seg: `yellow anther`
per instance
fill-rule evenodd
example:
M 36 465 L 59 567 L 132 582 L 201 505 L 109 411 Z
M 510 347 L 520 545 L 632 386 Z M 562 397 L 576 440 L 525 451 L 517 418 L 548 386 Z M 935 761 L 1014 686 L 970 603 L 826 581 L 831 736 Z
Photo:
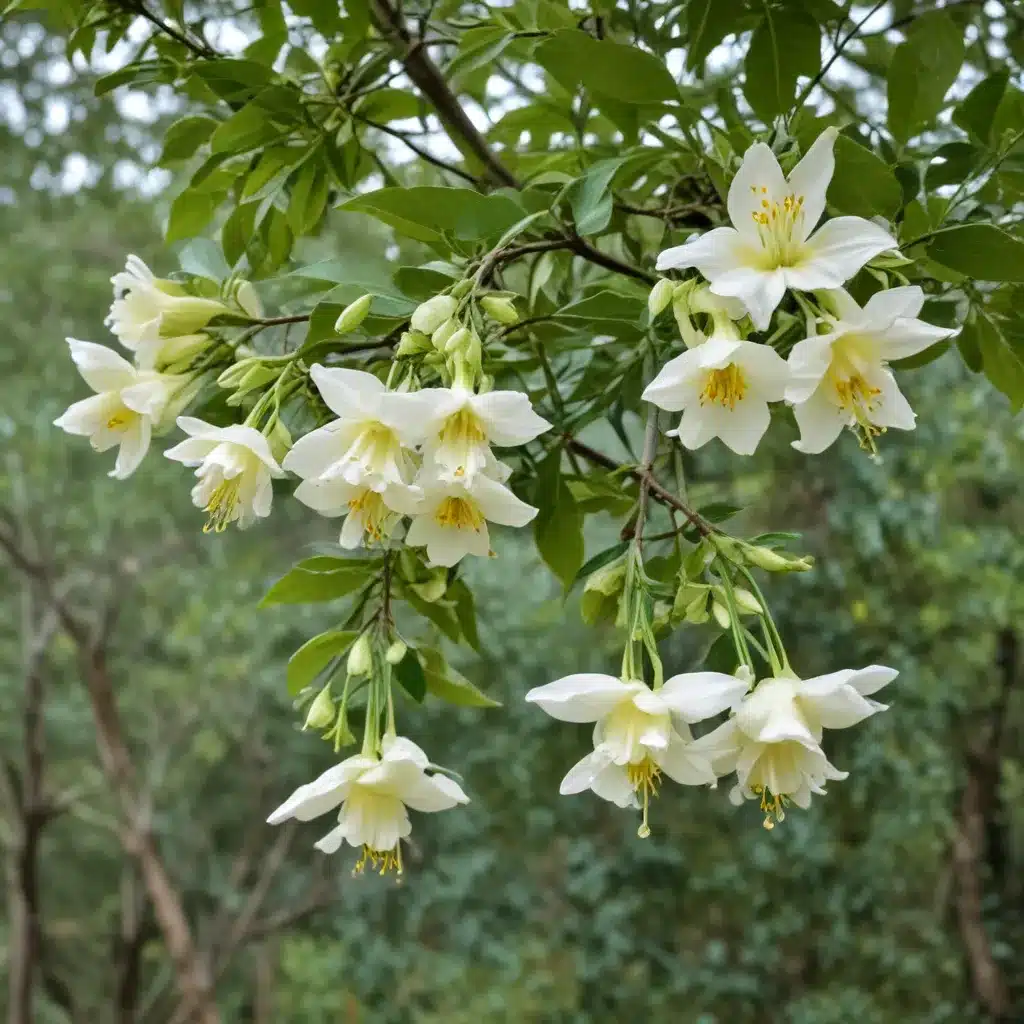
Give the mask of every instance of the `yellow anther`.
M 384 851 L 378 851 L 365 844 L 362 848 L 362 854 L 352 871 L 353 876 L 361 875 L 365 871 L 367 864 L 381 876 L 393 870 L 399 878 L 403 873 L 403 868 L 400 844 L 396 844 L 392 849 Z
M 738 365 L 731 363 L 725 368 L 711 370 L 708 374 L 700 398 L 701 406 L 707 402 L 717 403 L 734 410 L 737 402 L 742 400 L 746 391 L 746 381 L 741 369 Z
M 652 796 L 656 797 L 661 774 L 660 767 L 646 755 L 641 762 L 627 765 L 627 778 L 634 791 L 642 794 L 642 821 L 637 832 L 639 838 L 648 838 L 651 833 L 648 821 L 649 803 Z
M 205 508 L 209 518 L 203 528 L 204 533 L 213 532 L 222 533 L 231 521 L 235 518 L 234 514 L 239 498 L 240 477 L 236 476 L 222 481 L 213 491 Z
M 434 516 L 436 522 L 442 526 L 479 531 L 484 523 L 484 518 L 474 501 L 468 498 L 451 496 L 446 498 L 438 507 Z
M 126 425 L 130 419 L 127 414 L 120 412 L 111 416 L 107 421 L 106 425 L 107 429 L 115 430 Z
M 754 794 L 760 796 L 760 808 L 766 814 L 762 824 L 766 830 L 772 830 L 775 826 L 776 822 L 781 823 L 785 818 L 784 808 L 787 801 L 786 796 L 773 794 L 766 788 L 758 785 L 751 788 Z
M 844 379 L 834 379 L 833 383 L 840 406 L 855 417 L 856 423 L 854 429 L 858 436 L 860 447 L 877 455 L 877 446 L 874 439 L 885 432 L 885 428 L 873 423 L 871 417 L 879 406 L 878 397 L 881 393 L 880 389 L 869 385 L 858 373 Z

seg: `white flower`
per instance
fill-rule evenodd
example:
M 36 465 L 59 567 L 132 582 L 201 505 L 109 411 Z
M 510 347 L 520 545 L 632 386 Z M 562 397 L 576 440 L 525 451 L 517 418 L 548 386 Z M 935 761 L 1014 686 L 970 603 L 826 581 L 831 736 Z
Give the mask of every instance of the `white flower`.
M 796 343 L 789 357 L 791 380 L 785 394 L 791 404 L 802 436 L 793 446 L 804 453 L 817 454 L 827 449 L 847 425 L 860 432 L 862 444 L 873 448 L 873 438 L 889 427 L 907 430 L 915 427 L 915 416 L 887 365 L 889 360 L 907 358 L 956 333 L 956 329 L 936 327 L 916 318 L 924 302 L 924 292 L 916 285 L 879 291 L 861 308 L 845 290 L 837 289 L 828 296 L 838 315 L 828 323 L 829 332 Z
M 320 514 L 330 517 L 346 515 L 338 541 L 342 547 L 353 549 L 365 543 L 382 543 L 387 540 L 403 515 L 411 514 L 419 509 L 423 493 L 418 488 L 400 483 L 389 483 L 381 488 L 372 487 L 365 483 L 352 484 L 339 477 L 325 479 L 309 479 L 302 482 L 293 493 L 296 498 Z M 288 467 L 287 457 L 283 466 Z
M 740 168 L 729 189 L 727 205 L 732 227 L 718 228 L 660 254 L 656 269 L 695 267 L 707 278 L 715 294 L 740 298 L 746 306 L 757 330 L 765 330 L 787 287 L 804 291 L 841 286 L 872 258 L 897 244 L 888 232 L 862 217 L 845 216 L 832 219 L 813 231 L 825 208 L 826 192 L 835 168 L 833 149 L 837 130 L 829 127 L 819 137 L 791 173 L 787 181 L 771 149 L 763 143 L 755 143 L 746 151 Z
M 156 278 L 144 262 L 131 254 L 127 259 L 126 268 L 112 277 L 115 298 L 105 322 L 124 347 L 138 353 L 140 365 L 152 368 L 158 359 L 166 363 L 173 361 L 164 354 L 165 347 L 174 341 L 179 348 L 200 347 L 210 340 L 197 332 L 207 325 L 213 317 L 230 311 L 227 306 L 216 300 L 188 295 L 181 286 L 169 280 Z
M 83 379 L 96 394 L 73 404 L 54 423 L 72 435 L 88 436 L 94 450 L 102 452 L 119 445 L 115 467 L 109 475 L 123 480 L 135 471 L 148 450 L 154 425 L 158 425 L 172 403 L 187 381 L 187 377 L 138 370 L 117 353 L 101 345 L 69 338 L 68 342 L 73 360 Z
M 307 822 L 340 806 L 339 825 L 314 845 L 324 853 L 335 853 L 344 841 L 364 851 L 355 871 L 360 871 L 368 861 L 382 873 L 391 869 L 402 871 L 400 840 L 408 837 L 412 829 L 406 808 L 422 812 L 437 812 L 468 803 L 468 798 L 458 783 L 442 774 L 425 774 L 430 764 L 425 752 L 407 738 L 387 734 L 382 742 L 382 757 L 358 754 L 329 769 L 313 782 L 299 788 L 268 819 L 269 824 L 278 824 L 291 818 Z
M 372 489 L 382 491 L 391 484 L 407 484 L 414 465 L 409 451 L 422 439 L 429 402 L 424 392 L 404 393 L 388 391 L 383 383 L 373 375 L 363 371 L 314 365 L 309 371 L 323 399 L 338 418 L 300 438 L 284 458 L 283 468 L 307 480 L 339 479 L 354 486 L 364 484 Z
M 465 387 L 456 386 L 451 388 L 427 389 L 417 394 L 430 397 L 431 406 L 425 426 L 423 450 L 425 458 L 433 462 L 447 478 L 470 480 L 479 472 L 487 468 L 492 458 L 489 444 L 505 447 L 526 444 L 552 425 L 535 413 L 526 394 L 515 391 L 494 391 L 478 394 Z
M 457 300 L 452 295 L 438 295 L 419 305 L 413 312 L 410 322 L 411 329 L 430 335 L 440 326 L 454 315 L 458 306 Z
M 217 427 L 193 417 L 179 417 L 176 424 L 190 437 L 165 452 L 166 457 L 189 466 L 198 466 L 196 473 L 198 481 L 192 491 L 193 504 L 209 513 L 204 531 L 222 532 L 231 522 L 237 521 L 240 527 L 248 526 L 255 518 L 269 516 L 272 499 L 272 478 L 284 476 L 272 454 L 267 438 L 253 427 L 242 425 Z
M 697 449 L 716 436 L 737 454 L 748 455 L 754 452 L 770 423 L 769 402 L 782 400 L 789 375 L 787 364 L 770 346 L 717 334 L 669 361 L 644 391 L 643 398 L 665 410 L 684 412 L 678 429 L 668 433 L 677 434 L 686 448 Z
M 595 722 L 594 750 L 570 769 L 559 787 L 563 796 L 589 790 L 621 807 L 643 805 L 644 818 L 639 835 L 648 835 L 647 818 L 649 797 L 656 792 L 661 773 L 684 785 L 715 784 L 716 776 L 709 761 L 692 741 L 687 725 L 718 714 L 738 701 L 749 687 L 749 680 L 710 671 L 676 675 L 655 692 L 641 681 L 625 681 L 608 675 L 587 673 L 571 675 L 527 692 L 526 700 L 537 704 L 552 717 L 569 722 Z
M 844 670 L 805 680 L 787 677 L 766 678 L 735 708 L 735 716 L 695 743 L 710 760 L 719 776 L 736 770 L 738 783 L 730 795 L 734 802 L 757 797 L 765 814 L 765 827 L 772 827 L 772 817 L 781 822 L 788 800 L 805 809 L 809 806 L 812 793 L 823 794 L 825 781 L 843 779 L 848 775 L 831 765 L 820 746 L 824 729 L 847 728 L 887 707 L 868 697 L 896 678 L 897 670 L 874 665 L 858 670 Z
M 464 483 L 453 482 L 432 473 L 427 467 L 417 480 L 423 496 L 406 536 L 406 544 L 413 547 L 425 545 L 429 561 L 435 565 L 453 566 L 467 554 L 486 556 L 491 552 L 487 522 L 522 528 L 536 516 L 537 509 L 523 502 L 499 481 L 481 473 Z

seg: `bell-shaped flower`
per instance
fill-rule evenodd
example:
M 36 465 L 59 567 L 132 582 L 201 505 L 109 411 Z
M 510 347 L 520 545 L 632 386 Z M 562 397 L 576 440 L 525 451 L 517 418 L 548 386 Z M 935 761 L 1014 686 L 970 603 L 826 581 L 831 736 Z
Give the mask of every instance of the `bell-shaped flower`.
M 657 270 L 695 267 L 707 278 L 714 294 L 742 299 L 758 331 L 767 329 L 772 315 L 788 288 L 804 291 L 840 287 L 874 257 L 897 244 L 888 232 L 868 220 L 852 216 L 836 217 L 814 230 L 825 209 L 827 189 L 835 170 L 834 146 L 837 130 L 831 127 L 822 133 L 786 179 L 770 147 L 759 141 L 748 148 L 728 192 L 727 206 L 732 227 L 720 227 L 659 254 Z
M 569 722 L 595 722 L 594 749 L 569 770 L 559 787 L 563 796 L 589 790 L 619 806 L 643 806 L 642 837 L 650 833 L 647 823 L 649 798 L 656 793 L 662 773 L 682 785 L 716 784 L 716 775 L 709 760 L 693 742 L 687 726 L 717 714 L 738 702 L 749 687 L 749 679 L 712 672 L 679 674 L 667 680 L 659 690 L 651 690 L 644 682 L 591 673 L 574 674 L 529 691 L 525 700 L 535 703 L 554 718 Z
M 785 397 L 794 407 L 794 414 L 802 435 L 793 447 L 808 454 L 821 453 L 835 441 L 844 427 L 849 426 L 859 434 L 863 446 L 874 449 L 874 438 L 889 427 L 907 430 L 915 427 L 915 414 L 901 392 L 887 362 L 907 358 L 956 333 L 956 329 L 937 327 L 917 319 L 924 302 L 924 293 L 917 285 L 882 290 L 871 297 L 862 309 L 843 288 L 829 292 L 825 299 L 835 309 L 836 317 L 827 322 L 827 332 L 797 343 L 788 357 L 791 376 Z
M 534 412 L 527 395 L 520 392 L 503 390 L 478 394 L 465 387 L 455 386 L 451 388 L 428 389 L 417 394 L 429 397 L 430 408 L 424 428 L 423 455 L 438 467 L 439 472 L 450 479 L 470 481 L 478 473 L 486 470 L 492 458 L 489 446 L 509 447 L 525 444 L 550 428 L 551 424 Z
M 419 510 L 423 494 L 418 488 L 401 483 L 388 483 L 382 487 L 362 483 L 352 484 L 338 476 L 325 479 L 308 479 L 299 484 L 294 493 L 297 499 L 322 515 L 330 517 L 342 515 L 346 517 L 341 529 L 339 542 L 342 547 L 352 549 L 362 545 L 381 544 L 387 540 L 402 517 Z M 283 465 L 288 468 L 287 457 Z
M 105 323 L 124 346 L 138 353 L 141 365 L 154 365 L 165 345 L 165 340 L 173 339 L 182 347 L 205 344 L 209 339 L 198 333 L 216 316 L 231 312 L 225 304 L 217 300 L 189 295 L 181 285 L 169 280 L 156 278 L 144 262 L 133 254 L 127 258 L 126 268 L 111 279 L 114 287 L 114 300 Z
M 190 437 L 165 452 L 166 457 L 189 466 L 196 466 L 197 483 L 191 492 L 194 505 L 206 511 L 209 517 L 203 532 L 222 532 L 232 521 L 244 528 L 255 520 L 269 515 L 272 501 L 272 478 L 285 475 L 273 456 L 267 438 L 253 427 L 237 424 L 219 428 L 194 417 L 179 417 L 176 424 Z
M 313 365 L 310 374 L 325 402 L 338 418 L 300 438 L 284 458 L 283 468 L 307 480 L 341 480 L 353 486 L 362 485 L 382 491 L 390 485 L 407 483 L 413 466 L 409 451 L 423 438 L 424 422 L 431 403 L 425 392 L 407 393 L 389 391 L 378 378 L 364 371 Z
M 102 452 L 115 446 L 119 448 L 115 466 L 109 475 L 117 479 L 125 479 L 135 471 L 148 450 L 154 426 L 158 426 L 188 381 L 188 377 L 138 370 L 117 353 L 105 346 L 69 338 L 68 342 L 73 360 L 82 377 L 95 394 L 89 398 L 73 403 L 54 424 L 72 435 L 88 436 L 94 450 Z
M 789 377 L 788 365 L 770 346 L 740 339 L 720 329 L 716 334 L 667 362 L 643 393 L 643 399 L 665 410 L 683 413 L 679 426 L 672 434 L 677 434 L 685 447 L 696 450 L 717 436 L 736 454 L 748 455 L 753 453 L 770 423 L 769 403 L 783 398 Z
M 433 463 L 426 463 L 416 482 L 423 495 L 405 538 L 406 544 L 413 547 L 425 546 L 428 559 L 434 565 L 453 566 L 468 554 L 486 556 L 491 553 L 488 522 L 520 528 L 533 520 L 538 510 L 522 501 L 500 482 L 482 473 L 465 482 L 453 481 L 437 471 Z
M 736 771 L 737 785 L 730 794 L 734 802 L 758 797 L 768 828 L 784 818 L 784 807 L 790 800 L 802 809 L 809 806 L 812 793 L 823 794 L 825 781 L 843 779 L 848 775 L 831 765 L 820 746 L 824 729 L 848 728 L 887 707 L 869 697 L 897 677 L 897 670 L 874 665 L 858 670 L 844 670 L 805 680 L 789 677 L 764 678 L 735 709 L 735 715 L 695 744 L 711 761 L 718 776 Z
M 324 772 L 318 779 L 297 789 L 268 819 L 269 824 L 278 824 L 292 818 L 306 822 L 340 807 L 337 826 L 315 845 L 325 853 L 335 853 L 345 842 L 363 851 L 356 868 L 360 872 L 368 862 L 382 874 L 391 869 L 402 873 L 401 841 L 410 835 L 412 827 L 406 809 L 422 812 L 437 812 L 468 803 L 468 798 L 458 783 L 443 774 L 427 774 L 430 762 L 423 750 L 406 738 L 389 734 L 384 737 L 381 756 L 357 754 Z

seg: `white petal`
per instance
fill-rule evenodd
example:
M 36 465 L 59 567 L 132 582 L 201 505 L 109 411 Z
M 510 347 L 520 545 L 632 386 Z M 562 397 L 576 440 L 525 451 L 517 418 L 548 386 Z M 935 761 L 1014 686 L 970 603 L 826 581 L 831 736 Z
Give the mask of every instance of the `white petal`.
M 717 419 L 707 415 L 705 409 L 696 404 L 688 406 L 684 411 L 678 427 L 673 431 L 667 432 L 671 436 L 677 436 L 686 449 L 697 450 L 717 436 Z
M 569 770 L 561 782 L 559 790 L 560 795 L 574 795 L 590 789 L 596 776 L 610 764 L 610 757 L 607 751 L 601 750 L 595 750 L 586 755 Z
M 828 127 L 818 137 L 790 174 L 788 191 L 802 199 L 802 230 L 799 237 L 802 241 L 811 233 L 824 212 L 827 190 L 835 169 L 834 146 L 838 131 L 835 127 Z
M 918 319 L 898 319 L 879 337 L 883 358 L 890 360 L 907 358 L 925 350 L 938 342 L 958 333 L 959 328 L 944 328 L 929 324 Z
M 683 785 L 714 785 L 717 778 L 706 753 L 692 743 L 687 743 L 678 734 L 672 733 L 668 748 L 656 755 L 656 761 L 665 773 L 676 782 Z
M 702 411 L 709 421 L 709 425 L 726 446 L 739 455 L 752 455 L 770 424 L 771 415 L 767 404 L 762 400 L 748 394 L 731 409 L 717 405 L 707 405 Z
M 806 454 L 818 454 L 828 448 L 838 437 L 849 420 L 849 415 L 829 400 L 823 383 L 808 400 L 793 406 L 794 415 L 801 433 L 800 440 L 793 442 L 793 447 Z
M 715 729 L 696 740 L 692 744 L 694 752 L 698 753 L 709 761 L 716 775 L 721 776 L 735 770 L 738 757 L 745 740 L 737 725 L 735 718 L 730 718 Z
M 848 684 L 853 687 L 861 694 L 865 696 L 871 695 L 894 680 L 899 674 L 898 670 L 879 665 L 871 665 L 862 669 L 856 670 L 848 680 Z
M 882 289 L 871 296 L 863 308 L 863 323 L 866 328 L 873 331 L 885 331 L 899 318 L 915 318 L 921 311 L 925 298 L 923 290 L 916 285 Z
M 494 391 L 472 398 L 472 408 L 484 425 L 490 442 L 501 447 L 523 445 L 550 429 L 551 424 L 536 413 L 526 395 L 515 391 Z
M 361 488 L 354 487 L 343 480 L 336 478 L 328 481 L 308 480 L 301 482 L 294 492 L 294 497 L 315 511 L 325 516 L 333 516 L 349 513 L 348 502 L 361 492 Z
M 748 385 L 758 396 L 767 401 L 781 401 L 785 394 L 791 371 L 786 361 L 770 346 L 753 342 L 743 342 L 734 356 L 736 362 L 743 370 L 747 371 Z
M 739 169 L 729 188 L 727 203 L 729 216 L 734 227 L 760 247 L 760 241 L 753 215 L 762 213 L 762 202 L 782 204 L 788 191 L 785 177 L 772 150 L 764 142 L 756 142 L 746 150 Z
M 711 291 L 718 295 L 739 298 L 748 310 L 756 330 L 761 331 L 768 329 L 772 314 L 785 294 L 788 269 L 762 269 L 753 259 L 750 264 L 731 269 L 712 280 Z
M 805 339 L 795 344 L 789 355 L 788 362 L 790 374 L 790 380 L 785 392 L 785 399 L 793 405 L 806 401 L 814 392 L 831 365 L 833 343 L 842 336 L 842 332 L 834 332 Z
M 102 429 L 108 420 L 120 410 L 121 402 L 116 393 L 108 392 L 94 395 L 74 403 L 53 423 L 69 434 L 79 436 L 89 436 Z M 118 442 L 112 441 L 107 447 Z
M 632 700 L 633 696 L 644 686 L 639 683 L 626 683 L 616 677 L 593 673 L 580 673 L 567 676 L 548 684 L 530 690 L 524 698 L 529 702 L 536 703 L 547 713 L 558 720 L 577 723 L 594 722 L 608 714 L 623 702 Z
M 717 672 L 696 672 L 676 675 L 668 679 L 657 693 L 667 707 L 688 723 L 692 724 L 713 716 L 733 706 L 748 690 L 748 680 Z
M 513 527 L 523 527 L 537 516 L 538 509 L 522 501 L 514 495 L 512 491 L 495 480 L 483 475 L 477 475 L 470 490 L 470 494 L 487 520 L 502 525 Z
M 374 758 L 358 755 L 331 767 L 312 782 L 300 787 L 267 818 L 269 824 L 278 824 L 293 817 L 301 821 L 308 821 L 326 812 L 341 803 L 351 782 L 376 763 Z
M 643 392 L 642 399 L 668 411 L 681 411 L 690 403 L 696 401 L 700 391 L 701 355 L 700 350 L 704 346 L 699 346 L 675 357 L 665 364 Z
M 326 404 L 338 416 L 345 419 L 361 418 L 366 411 L 375 412 L 380 397 L 386 390 L 385 385 L 373 375 L 364 371 L 336 367 L 328 368 L 315 363 L 310 369 L 310 374 Z
M 306 479 L 319 477 L 339 459 L 351 446 L 360 427 L 359 424 L 338 420 L 316 429 L 298 439 L 283 459 L 282 466 L 285 470 Z
M 838 287 L 851 278 L 870 260 L 882 252 L 898 246 L 890 234 L 870 221 L 859 217 L 845 216 L 828 220 L 805 242 L 805 253 L 798 266 L 786 272 L 791 287 L 803 290 Z
M 754 259 L 755 253 L 751 246 L 734 228 L 723 227 L 714 229 L 699 236 L 690 239 L 682 245 L 665 250 L 658 256 L 656 267 L 657 271 L 697 267 L 709 281 L 739 266 L 747 265 Z
M 905 430 L 913 430 L 916 424 L 916 415 L 900 390 L 893 374 L 886 369 L 871 382 L 882 392 L 877 397 L 877 404 L 872 411 L 871 417 L 873 422 L 880 426 Z
M 419 746 L 406 737 L 389 734 L 384 737 L 382 744 L 382 762 L 399 762 L 408 761 L 422 769 L 426 769 L 430 763 L 428 756 Z
M 346 838 L 347 828 L 346 824 L 342 824 L 337 826 L 321 839 L 314 844 L 315 848 L 326 854 L 332 854 L 337 852 Z
M 72 358 L 80 374 L 87 384 L 96 392 L 115 391 L 131 385 L 136 380 L 136 370 L 132 365 L 115 351 L 99 344 L 67 338 Z
M 420 773 L 414 782 L 407 783 L 398 794 L 402 800 L 410 809 L 425 813 L 436 813 L 470 801 L 458 784 L 444 775 L 429 776 Z
M 137 416 L 134 421 L 123 433 L 114 469 L 108 475 L 116 479 L 125 479 L 132 475 L 141 463 L 149 448 L 151 437 L 151 420 L 145 416 Z

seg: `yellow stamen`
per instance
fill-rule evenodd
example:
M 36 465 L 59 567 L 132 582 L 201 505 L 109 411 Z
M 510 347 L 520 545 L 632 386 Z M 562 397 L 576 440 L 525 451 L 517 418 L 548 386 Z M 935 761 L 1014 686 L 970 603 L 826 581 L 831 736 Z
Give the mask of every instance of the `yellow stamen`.
M 734 410 L 737 402 L 743 399 L 746 389 L 746 383 L 745 378 L 739 366 L 735 364 L 730 364 L 725 368 L 712 370 L 708 373 L 703 390 L 700 395 L 700 404 L 707 402 L 717 403 Z
M 233 514 L 239 499 L 240 476 L 236 476 L 221 482 L 211 494 L 205 510 L 208 514 L 208 519 L 203 528 L 204 534 L 213 531 L 219 533 L 224 531 L 233 518 Z
M 486 433 L 473 411 L 469 407 L 461 409 L 447 419 L 439 435 L 441 446 L 450 450 L 466 452 L 472 447 L 486 441 Z M 465 473 L 465 467 L 461 465 L 455 471 L 455 475 L 462 477 Z
M 107 421 L 106 428 L 113 430 L 125 426 L 129 420 L 128 414 L 121 412 L 113 414 Z
M 787 799 L 784 795 L 773 794 L 766 788 L 758 785 L 751 788 L 754 794 L 760 796 L 760 808 L 765 814 L 762 826 L 767 830 L 772 830 L 777 822 L 782 823 L 786 817 L 784 809 Z
M 434 515 L 435 521 L 441 526 L 459 529 L 470 529 L 479 532 L 484 523 L 484 517 L 471 499 L 460 497 L 447 497 L 438 507 Z
M 877 455 L 877 446 L 874 439 L 885 432 L 885 428 L 872 423 L 871 417 L 878 407 L 878 397 L 881 393 L 880 389 L 870 386 L 858 373 L 844 379 L 833 378 L 833 383 L 840 406 L 855 417 L 856 423 L 854 430 L 858 435 L 860 447 Z
M 646 838 L 650 836 L 651 832 L 648 821 L 649 804 L 651 796 L 656 797 L 661 774 L 660 767 L 648 757 L 645 757 L 641 762 L 627 765 L 627 777 L 630 784 L 636 792 L 642 792 L 642 822 L 638 829 L 637 834 L 639 838 Z
M 381 542 L 385 539 L 384 526 L 390 512 L 384 504 L 380 494 L 370 489 L 366 489 L 356 497 L 347 502 L 350 513 L 360 516 L 365 534 L 374 542 Z
M 403 867 L 400 843 L 390 850 L 378 851 L 365 844 L 362 848 L 362 855 L 353 869 L 353 876 L 361 875 L 369 862 L 372 869 L 382 876 L 391 871 L 395 872 L 398 877 L 403 876 Z
M 751 216 L 757 228 L 766 259 L 766 269 L 774 269 L 779 267 L 792 266 L 799 260 L 802 249 L 800 238 L 804 212 L 803 208 L 805 197 L 789 193 L 780 202 L 766 197 L 769 189 L 765 186 L 751 186 L 754 196 L 760 196 L 761 209 L 751 211 Z

